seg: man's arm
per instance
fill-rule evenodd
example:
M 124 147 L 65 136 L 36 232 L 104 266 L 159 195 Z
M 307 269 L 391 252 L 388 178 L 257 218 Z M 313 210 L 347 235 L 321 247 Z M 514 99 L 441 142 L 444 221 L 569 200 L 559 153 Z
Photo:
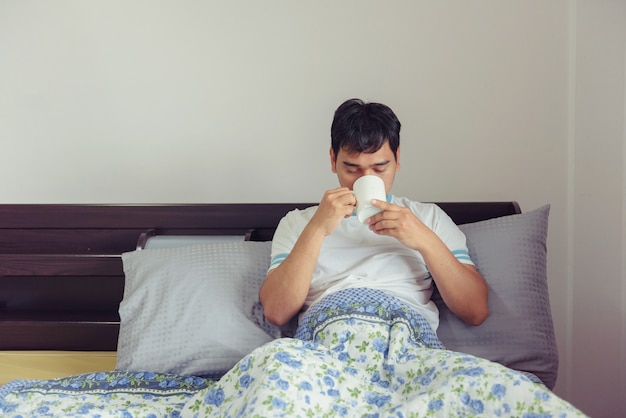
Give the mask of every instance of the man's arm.
M 301 309 L 306 299 L 324 238 L 335 230 L 344 217 L 351 216 L 356 202 L 351 191 L 346 188 L 338 188 L 326 192 L 316 212 L 302 232 L 288 256 L 279 266 L 269 271 L 267 276 L 260 290 L 260 299 L 263 306 L 266 319 L 274 325 L 282 326 L 288 323 Z
M 420 252 L 431 274 L 444 301 L 451 311 L 464 321 L 473 325 L 479 325 L 485 320 L 488 314 L 488 288 L 483 278 L 472 265 L 463 264 L 458 261 L 439 237 L 429 228 L 425 225 L 407 208 L 376 200 L 372 203 L 384 211 L 372 217 L 367 221 L 372 231 L 378 234 L 393 236 L 408 247 Z

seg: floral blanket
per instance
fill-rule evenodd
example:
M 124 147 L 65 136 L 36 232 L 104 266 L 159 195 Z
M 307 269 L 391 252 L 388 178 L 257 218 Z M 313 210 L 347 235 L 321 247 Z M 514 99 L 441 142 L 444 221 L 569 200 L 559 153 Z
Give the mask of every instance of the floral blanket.
M 349 289 L 327 297 L 302 318 L 295 338 L 278 339 L 259 348 L 245 357 L 218 381 L 151 374 L 111 373 L 26 384 L 20 388 L 0 388 L 0 412 L 8 417 L 29 416 L 104 416 L 259 417 L 308 417 L 341 416 L 353 417 L 482 416 L 560 417 L 583 416 L 581 412 L 526 375 L 485 360 L 444 349 L 425 319 L 397 300 L 379 291 L 360 289 Z
M 203 389 L 211 386 L 215 382 L 202 378 L 150 373 L 103 372 L 42 381 L 29 381 L 17 380 L 0 387 L 0 417 L 14 418 L 49 417 L 180 417 L 180 412 L 190 398 Z
M 583 415 L 579 411 L 525 375 L 486 360 L 463 354 L 445 350 L 424 318 L 409 307 L 380 291 L 368 289 L 347 289 L 326 297 L 302 318 L 295 339 L 279 339 L 258 349 L 241 361 L 215 385 L 202 391 L 188 401 L 183 411 L 183 416 L 268 417 L 272 416 L 299 417 L 344 416 L 353 417 L 491 416 L 562 417 Z

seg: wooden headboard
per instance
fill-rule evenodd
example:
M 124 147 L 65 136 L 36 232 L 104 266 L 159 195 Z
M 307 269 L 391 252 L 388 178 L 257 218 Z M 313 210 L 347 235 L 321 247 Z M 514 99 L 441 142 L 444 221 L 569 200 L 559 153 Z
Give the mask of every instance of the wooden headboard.
M 124 276 L 120 255 L 125 252 L 135 250 L 141 234 L 174 235 L 245 235 L 246 239 L 260 241 L 271 240 L 275 228 L 279 221 L 289 210 L 311 206 L 310 202 L 302 204 L 228 204 L 118 205 L 16 204 L 0 204 L 0 350 L 116 350 L 119 327 L 118 306 L 123 296 Z M 439 204 L 458 225 L 521 212 L 516 202 L 451 202 Z

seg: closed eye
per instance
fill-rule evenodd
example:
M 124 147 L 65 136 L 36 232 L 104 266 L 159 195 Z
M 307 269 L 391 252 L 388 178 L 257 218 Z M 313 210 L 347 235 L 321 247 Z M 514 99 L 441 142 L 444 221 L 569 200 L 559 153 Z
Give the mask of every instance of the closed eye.
M 386 171 L 386 170 L 389 165 L 390 162 L 391 161 L 387 160 L 382 162 L 374 164 L 369 167 L 371 167 L 378 173 L 382 173 Z M 348 173 L 355 173 L 362 168 L 360 165 L 344 161 L 343 164 L 346 169 Z

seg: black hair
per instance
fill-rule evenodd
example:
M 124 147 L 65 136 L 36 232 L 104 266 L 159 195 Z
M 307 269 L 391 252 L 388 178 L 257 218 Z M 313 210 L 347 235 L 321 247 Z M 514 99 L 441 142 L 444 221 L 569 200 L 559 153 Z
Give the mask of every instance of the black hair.
M 388 141 L 395 158 L 400 141 L 400 132 L 401 124 L 394 112 L 386 105 L 378 103 L 367 103 L 359 99 L 351 99 L 344 102 L 336 109 L 331 127 L 331 146 L 336 157 L 341 149 L 350 152 L 360 152 L 373 153 L 379 150 Z

